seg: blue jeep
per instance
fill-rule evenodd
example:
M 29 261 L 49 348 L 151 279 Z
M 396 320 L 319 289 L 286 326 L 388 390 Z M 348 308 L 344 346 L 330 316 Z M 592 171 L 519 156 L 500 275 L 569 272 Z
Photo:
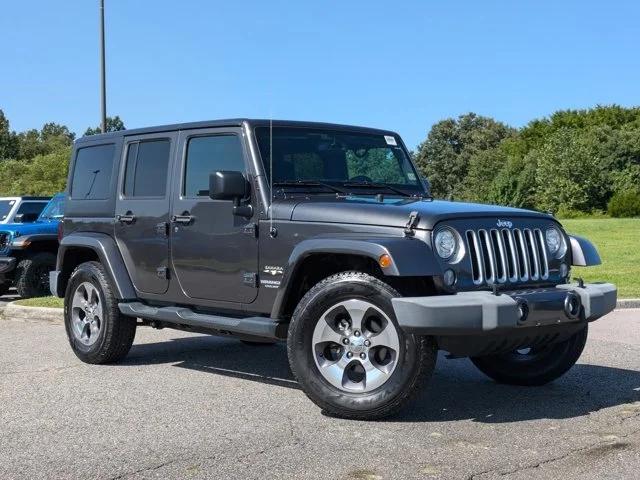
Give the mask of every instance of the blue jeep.
M 16 223 L 0 225 L 0 296 L 5 294 L 13 284 L 16 288 L 19 295 L 24 298 L 49 295 L 49 271 L 55 269 L 56 257 L 59 244 L 58 239 L 58 226 L 64 214 L 64 194 L 57 194 L 48 203 L 35 222 L 31 223 Z

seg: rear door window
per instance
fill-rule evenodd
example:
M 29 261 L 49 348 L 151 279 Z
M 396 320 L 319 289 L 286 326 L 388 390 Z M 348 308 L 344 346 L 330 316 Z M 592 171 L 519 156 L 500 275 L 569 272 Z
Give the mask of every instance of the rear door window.
M 100 145 L 81 148 L 77 152 L 71 187 L 71 197 L 75 199 L 96 200 L 103 200 L 109 198 L 110 194 L 110 185 L 113 172 L 115 145 L 113 144 Z
M 128 197 L 164 197 L 166 193 L 167 176 L 170 154 L 170 141 L 166 139 L 157 139 L 159 140 L 143 141 L 129 144 L 127 155 L 124 186 L 124 195 Z

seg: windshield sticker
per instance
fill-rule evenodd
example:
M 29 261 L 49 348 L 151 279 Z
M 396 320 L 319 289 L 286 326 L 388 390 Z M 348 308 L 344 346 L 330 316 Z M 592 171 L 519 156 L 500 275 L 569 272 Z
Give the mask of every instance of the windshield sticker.
M 412 172 L 407 172 L 407 178 L 412 181 L 415 181 L 416 179 L 416 175 Z
M 384 137 L 387 144 L 387 145 L 396 146 L 397 146 L 397 143 L 395 137 L 385 135 Z

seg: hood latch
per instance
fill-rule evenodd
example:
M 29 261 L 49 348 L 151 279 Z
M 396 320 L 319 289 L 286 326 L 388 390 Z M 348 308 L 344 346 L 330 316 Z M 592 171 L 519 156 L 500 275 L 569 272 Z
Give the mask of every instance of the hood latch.
M 419 215 L 418 211 L 412 211 L 409 215 L 409 220 L 405 226 L 404 231 L 405 236 L 415 236 L 415 229 L 419 221 Z

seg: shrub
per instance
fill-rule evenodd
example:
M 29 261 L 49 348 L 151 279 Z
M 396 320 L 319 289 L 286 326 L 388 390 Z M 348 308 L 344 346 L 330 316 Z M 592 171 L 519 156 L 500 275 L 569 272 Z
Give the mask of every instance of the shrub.
M 633 217 L 640 216 L 640 191 L 625 191 L 623 192 L 619 192 L 613 195 L 608 205 L 608 212 L 611 217 Z

